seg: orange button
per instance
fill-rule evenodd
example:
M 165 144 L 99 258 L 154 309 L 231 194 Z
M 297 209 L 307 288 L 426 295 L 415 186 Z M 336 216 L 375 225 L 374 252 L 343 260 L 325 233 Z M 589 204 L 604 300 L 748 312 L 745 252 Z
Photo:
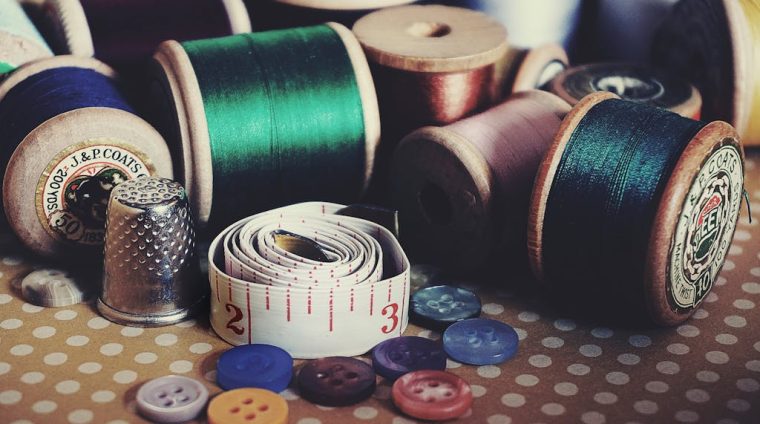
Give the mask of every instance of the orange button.
M 210 403 L 207 410 L 208 424 L 286 424 L 288 419 L 288 407 L 285 399 L 273 392 L 264 389 L 252 388 L 243 388 L 224 392 L 216 396 Z

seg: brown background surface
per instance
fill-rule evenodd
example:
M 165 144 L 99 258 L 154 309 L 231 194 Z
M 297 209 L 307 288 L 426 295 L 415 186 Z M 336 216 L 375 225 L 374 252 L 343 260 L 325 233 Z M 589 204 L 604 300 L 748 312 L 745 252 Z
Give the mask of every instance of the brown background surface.
M 760 309 L 760 152 L 749 152 L 747 163 L 747 186 L 755 219 L 750 225 L 744 208 L 728 258 L 715 288 L 692 319 L 680 327 L 654 330 L 616 329 L 561 316 L 537 294 L 510 291 L 509 274 L 505 272 L 503 289 L 479 289 L 483 302 L 483 316 L 502 320 L 516 327 L 522 340 L 517 357 L 498 366 L 473 367 L 449 361 L 449 371 L 464 377 L 472 386 L 475 398 L 472 410 L 460 422 L 487 423 L 705 423 L 760 423 L 760 332 L 757 327 Z M 134 396 L 141 384 L 153 378 L 172 373 L 186 375 L 204 381 L 213 395 L 221 390 L 214 384 L 216 359 L 230 346 L 215 336 L 205 317 L 168 327 L 149 329 L 122 327 L 100 318 L 91 303 L 50 310 L 27 304 L 11 286 L 13 280 L 46 263 L 27 256 L 6 230 L 0 241 L 0 423 L 128 423 L 145 422 L 135 413 Z M 299 398 L 295 388 L 281 393 L 288 401 L 291 423 L 308 424 L 344 422 L 410 423 L 415 421 L 400 416 L 389 398 L 390 386 L 380 380 L 374 397 L 358 405 L 340 408 L 317 407 Z M 410 325 L 405 334 L 439 338 L 438 334 Z

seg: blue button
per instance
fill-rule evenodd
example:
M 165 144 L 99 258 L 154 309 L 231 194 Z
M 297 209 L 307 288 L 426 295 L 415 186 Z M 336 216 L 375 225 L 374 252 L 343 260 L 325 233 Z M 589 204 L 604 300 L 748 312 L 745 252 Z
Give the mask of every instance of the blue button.
M 512 327 L 499 321 L 489 319 L 475 318 L 458 322 L 450 326 L 443 334 L 443 345 L 446 352 L 451 358 L 459 362 L 474 365 L 487 365 L 501 363 L 513 357 L 517 351 L 519 340 L 518 335 Z
M 414 323 L 425 328 L 442 331 L 452 323 L 466 319 L 479 317 L 481 309 L 481 302 L 478 296 L 472 291 L 447 285 L 439 285 L 421 289 L 414 293 L 411 298 L 412 303 L 410 313 L 410 317 Z
M 223 353 L 220 357 L 217 364 L 217 383 L 222 389 L 227 390 L 246 387 L 262 388 L 275 392 L 280 392 L 288 386 L 292 376 L 293 358 L 284 350 L 275 346 L 263 344 L 249 344 L 235 347 Z
M 372 359 L 375 372 L 383 377 L 392 381 L 411 371 L 422 370 L 446 370 L 446 354 L 437 342 L 422 337 L 410 336 L 402 336 L 383 341 L 372 350 Z

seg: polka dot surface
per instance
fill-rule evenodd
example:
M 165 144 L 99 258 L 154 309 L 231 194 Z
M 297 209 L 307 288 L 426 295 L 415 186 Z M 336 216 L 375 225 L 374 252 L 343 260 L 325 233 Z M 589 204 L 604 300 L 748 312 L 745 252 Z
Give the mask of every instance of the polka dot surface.
M 456 422 L 498 424 L 607 424 L 685 423 L 760 424 L 760 270 L 760 216 L 753 225 L 747 225 L 745 208 L 727 257 L 729 261 L 714 282 L 714 288 L 689 319 L 672 327 L 659 328 L 643 325 L 620 326 L 603 318 L 590 320 L 554 306 L 531 280 L 519 289 L 509 268 L 484 285 L 474 279 L 463 281 L 480 295 L 482 316 L 514 326 L 520 340 L 516 356 L 504 363 L 476 367 L 448 359 L 445 371 L 459 376 L 469 383 L 474 401 L 472 409 Z M 100 317 L 92 303 L 44 309 L 25 301 L 11 283 L 32 269 L 45 267 L 41 260 L 25 258 L 15 240 L 0 238 L 0 408 L 4 413 L 0 421 L 19 424 L 46 422 L 124 424 L 146 423 L 136 411 L 135 393 L 146 381 L 170 374 L 192 377 L 208 387 L 211 398 L 221 391 L 216 384 L 216 364 L 220 354 L 230 348 L 211 328 L 205 315 L 178 324 L 155 328 L 124 327 Z M 391 383 L 379 378 L 376 394 L 359 404 L 343 407 L 314 406 L 302 398 L 293 384 L 279 394 L 287 401 L 291 424 L 323 424 L 339 422 L 411 424 L 420 421 L 401 414 L 390 399 Z M 747 189 L 760 198 L 760 166 L 747 174 Z M 404 333 L 439 340 L 441 333 L 410 324 Z M 758 162 L 760 153 L 748 148 L 747 155 Z

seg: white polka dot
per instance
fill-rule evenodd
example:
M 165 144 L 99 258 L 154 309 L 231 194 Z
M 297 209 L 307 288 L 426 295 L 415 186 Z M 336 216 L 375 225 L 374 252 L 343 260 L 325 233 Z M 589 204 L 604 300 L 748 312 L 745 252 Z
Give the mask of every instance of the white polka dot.
M 37 413 L 41 414 L 45 414 L 50 413 L 56 410 L 58 405 L 55 402 L 47 400 L 44 400 L 36 402 L 32 405 L 32 410 Z
M 501 374 L 501 370 L 499 367 L 491 365 L 487 365 L 483 366 L 479 366 L 477 369 L 477 374 L 484 378 L 498 378 Z
M 756 282 L 747 282 L 742 284 L 742 290 L 750 294 L 760 294 L 760 284 Z
M 744 250 L 743 249 L 741 246 L 735 244 L 731 246 L 728 253 L 728 254 L 732 256 L 737 256 L 742 254 Z
M 106 356 L 114 356 L 118 355 L 122 352 L 124 348 L 122 344 L 116 343 L 108 343 L 100 346 L 100 353 Z
M 23 312 L 30 313 L 28 314 L 33 314 L 38 313 L 44 309 L 43 307 L 36 305 L 35 305 L 28 303 L 24 303 L 21 308 Z
M 195 344 L 191 345 L 189 349 L 191 353 L 199 354 L 203 354 L 207 353 L 213 349 L 212 345 L 211 345 L 207 343 L 193 343 Z
M 750 239 L 751 239 L 751 234 L 746 230 L 740 229 L 735 231 L 735 235 L 734 236 L 735 240 L 742 241 L 746 241 Z
M 534 386 L 539 383 L 539 379 L 536 376 L 528 374 L 524 374 L 520 375 L 515 378 L 515 382 L 521 386 L 526 387 L 530 387 Z
M 45 339 L 51 337 L 56 334 L 56 330 L 54 327 L 48 326 L 42 326 L 34 329 L 32 333 L 34 337 L 41 339 Z
M 392 419 L 392 424 L 417 424 L 417 422 L 415 421 L 413 421 L 403 417 L 394 417 L 393 421 Z
M 755 303 L 750 300 L 746 299 L 738 299 L 734 301 L 733 305 L 738 309 L 747 310 L 754 309 L 756 305 L 755 304 Z
M 559 330 L 562 331 L 570 331 L 574 330 L 577 326 L 577 325 L 574 320 L 566 319 L 559 319 L 554 322 L 554 327 Z
M 738 389 L 744 392 L 757 392 L 760 388 L 760 384 L 757 380 L 750 378 L 743 378 L 736 381 L 736 385 Z
M 704 371 L 700 371 L 696 374 L 696 378 L 700 381 L 708 383 L 712 383 L 717 382 L 720 378 L 719 374 L 715 372 L 707 370 L 702 370 Z
M 212 370 L 210 371 L 209 371 L 204 374 L 204 378 L 208 381 L 214 383 L 216 382 L 217 374 L 216 370 Z
M 193 363 L 189 361 L 185 360 L 177 360 L 170 364 L 169 368 L 171 372 L 180 374 L 190 372 L 193 368 Z
M 541 410 L 544 414 L 552 416 L 556 416 L 561 415 L 565 413 L 565 407 L 557 403 L 548 403 L 541 406 Z
M 129 384 L 133 382 L 137 379 L 137 373 L 133 371 L 129 370 L 124 370 L 116 372 L 113 376 L 113 380 L 120 384 Z
M 590 369 L 591 368 L 586 365 L 582 364 L 575 363 L 577 364 L 572 364 L 567 367 L 568 374 L 569 373 L 573 375 L 580 376 L 586 375 L 590 373 Z
M 46 355 L 43 359 L 44 363 L 48 365 L 55 366 L 61 365 L 66 362 L 68 358 L 67 354 L 60 352 L 56 352 Z
M 489 315 L 498 315 L 504 312 L 505 308 L 502 305 L 493 303 L 487 303 L 482 306 L 482 312 Z
M 734 270 L 736 267 L 736 266 L 735 262 L 729 259 L 726 259 L 723 266 L 723 270 L 730 271 Z
M 755 267 L 750 270 L 750 274 L 754 276 L 760 277 L 760 267 Z
M 575 396 L 578 392 L 578 388 L 575 384 L 568 382 L 559 382 L 554 387 L 554 391 L 558 394 L 564 396 Z
M 662 361 L 657 363 L 656 368 L 660 373 L 668 375 L 674 375 L 680 372 L 680 367 L 677 363 L 670 361 Z
M 279 393 L 279 395 L 288 401 L 294 401 L 299 399 L 300 398 L 292 389 L 288 388 Z
M 606 417 L 602 414 L 598 412 L 594 411 L 589 411 L 581 414 L 581 421 L 585 424 L 606 424 Z
M 521 341 L 527 338 L 528 334 L 527 331 L 517 327 L 513 327 L 518 336 L 518 339 Z
M 169 333 L 165 333 L 160 335 L 155 338 L 155 343 L 161 346 L 169 346 L 173 345 L 177 343 L 178 337 L 174 334 Z
M 505 415 L 499 414 L 495 414 L 497 415 L 492 415 L 487 418 L 486 420 L 487 424 L 511 424 L 512 422 L 511 418 Z
M 548 348 L 552 348 L 554 349 L 562 347 L 565 343 L 563 339 L 556 337 L 547 337 L 542 340 L 542 345 Z
M 2 263 L 9 266 L 15 266 L 20 265 L 23 261 L 21 257 L 17 256 L 7 256 L 2 259 Z
M 183 321 L 176 324 L 175 325 L 176 327 L 183 328 L 189 328 L 195 326 L 197 322 L 196 321 L 195 319 L 191 319 L 189 320 Z
M 660 381 L 650 381 L 645 385 L 645 389 L 650 392 L 659 394 L 667 392 L 669 390 L 669 386 L 667 383 Z
M 96 362 L 85 362 L 78 367 L 78 371 L 81 373 L 86 374 L 93 374 L 98 372 L 102 369 L 102 365 Z
M 446 367 L 447 369 L 451 369 L 458 368 L 462 366 L 462 364 L 458 362 L 447 358 L 446 363 Z
M 729 362 L 729 357 L 726 353 L 719 351 L 710 351 L 705 354 L 707 361 L 716 364 L 724 364 Z
M 579 348 L 579 351 L 583 356 L 591 358 L 597 357 L 602 354 L 602 348 L 597 345 L 589 344 L 583 345 Z
M 760 352 L 760 342 L 756 342 L 753 346 L 756 351 Z
M 532 366 L 539 368 L 544 368 L 550 366 L 552 362 L 551 358 L 545 355 L 538 354 L 540 355 L 534 355 L 529 358 L 528 361 Z
M 7 319 L 0 322 L 0 328 L 8 330 L 18 329 L 19 328 L 23 325 L 23 321 L 20 320 L 15 318 L 11 318 L 13 319 Z
M 434 333 L 430 330 L 420 330 L 422 331 L 418 332 L 417 336 L 429 339 L 434 339 L 433 334 Z
M 688 410 L 684 410 L 676 412 L 675 417 L 676 420 L 683 423 L 694 423 L 699 421 L 699 416 L 696 412 Z
M 690 352 L 690 348 L 686 345 L 681 343 L 674 343 L 669 345 L 668 345 L 667 349 L 671 354 L 680 355 L 684 355 L 689 353 Z
M 306 417 L 308 418 L 303 418 L 299 420 L 296 424 L 322 424 L 322 423 L 319 419 L 310 417 Z
M 700 308 L 695 311 L 692 316 L 694 319 L 698 319 L 699 320 L 707 318 L 709 315 L 708 311 L 705 310 Z
M 733 419 L 727 418 L 722 418 L 715 423 L 718 424 L 740 424 L 739 422 Z M 756 222 L 758 221 L 754 221 L 752 222 Z
M 719 298 L 714 292 L 711 292 L 705 297 L 704 302 L 708 303 L 712 303 L 716 302 Z
M 14 345 L 10 350 L 10 353 L 15 356 L 24 356 L 28 355 L 32 353 L 34 349 L 32 346 L 25 344 Z
M 68 421 L 73 424 L 84 424 L 89 423 L 93 420 L 94 416 L 93 412 L 89 410 L 83 409 L 77 409 L 68 414 Z
M 113 401 L 116 397 L 115 393 L 109 390 L 101 390 L 94 392 L 91 396 L 91 401 L 98 403 L 105 403 Z
M 652 342 L 650 338 L 648 336 L 644 335 L 634 335 L 629 337 L 629 344 L 630 344 L 635 347 L 646 347 L 650 346 Z
M 55 313 L 54 318 L 61 321 L 68 321 L 73 319 L 77 317 L 77 312 L 72 310 L 62 310 Z
M 614 371 L 607 374 L 605 378 L 611 384 L 618 385 L 622 385 L 626 384 L 630 381 L 630 377 L 626 373 Z
M 708 393 L 704 390 L 700 389 L 691 389 L 687 390 L 685 395 L 688 400 L 695 403 L 703 403 L 709 401 L 710 397 Z
M 634 403 L 634 409 L 641 414 L 645 414 L 649 415 L 654 414 L 659 410 L 658 406 L 655 402 L 647 400 L 642 400 Z
M 373 419 L 378 415 L 378 411 L 376 408 L 367 406 L 362 406 L 355 409 L 353 414 L 356 418 L 364 420 L 368 420 Z
M 43 373 L 37 372 L 27 372 L 21 376 L 21 380 L 23 383 L 30 384 L 37 384 L 45 380 L 45 376 Z
M 12 368 L 10 364 L 6 362 L 0 362 L 0 375 L 3 375 L 9 372 L 11 369 Z
M 681 335 L 685 337 L 689 337 L 690 338 L 698 336 L 700 333 L 699 329 L 697 327 L 690 325 L 682 325 L 677 328 L 677 332 Z
M 632 366 L 638 364 L 640 361 L 640 357 L 637 355 L 629 353 L 625 353 L 620 355 L 617 357 L 618 362 L 619 362 L 624 365 L 628 365 Z
M 501 401 L 504 405 L 515 408 L 523 406 L 527 402 L 524 396 L 520 394 L 514 393 L 507 393 L 501 397 Z
M 737 343 L 739 339 L 735 336 L 731 334 L 718 334 L 715 338 L 716 341 L 721 344 L 726 345 L 732 345 Z
M 471 390 L 474 398 L 475 397 L 476 398 L 484 396 L 487 392 L 487 390 L 484 386 L 478 385 L 471 385 Z
M 110 322 L 105 319 L 101 317 L 97 317 L 90 319 L 87 324 L 90 328 L 98 330 L 103 329 L 109 326 Z
M 143 328 L 135 327 L 125 327 L 121 329 L 121 335 L 125 337 L 137 337 L 143 334 L 144 333 L 144 329 Z
M 22 393 L 18 391 L 14 390 L 7 390 L 0 392 L 0 405 L 10 405 L 18 403 L 22 398 Z
M 597 403 L 605 405 L 609 405 L 613 404 L 617 402 L 618 398 L 614 393 L 606 392 L 602 392 L 595 394 L 594 399 Z
M 77 335 L 67 338 L 66 343 L 67 345 L 77 347 L 86 345 L 89 341 L 89 338 L 85 336 L 81 335 Z
M 606 339 L 612 337 L 614 333 L 615 332 L 611 329 L 604 327 L 598 327 L 591 330 L 591 334 L 596 338 Z
M 727 402 L 727 408 L 735 412 L 744 412 L 748 411 L 751 407 L 750 403 L 743 399 L 732 399 Z
M 760 372 L 760 361 L 758 360 L 749 360 L 745 365 L 745 366 L 748 370 L 756 372 Z M 0 370 L 0 374 L 2 374 L 2 370 Z M 0 363 L 1 366 L 3 364 L 1 363 Z
M 0 295 L 0 304 L 6 304 L 12 301 L 13 297 L 7 294 L 3 293 L 1 294 Z
M 526 311 L 519 314 L 518 315 L 518 319 L 523 322 L 534 322 L 541 318 L 540 317 L 537 313 L 530 311 Z
M 58 393 L 66 395 L 75 393 L 79 391 L 81 386 L 80 383 L 74 380 L 65 380 L 60 382 L 55 385 L 55 389 Z
M 733 315 L 726 317 L 724 320 L 725 324 L 731 327 L 736 328 L 741 328 L 746 327 L 747 323 L 746 319 L 740 316 L 734 315 Z
M 149 364 L 153 363 L 157 361 L 158 357 L 155 353 L 151 352 L 141 352 L 134 356 L 134 361 L 140 364 Z

